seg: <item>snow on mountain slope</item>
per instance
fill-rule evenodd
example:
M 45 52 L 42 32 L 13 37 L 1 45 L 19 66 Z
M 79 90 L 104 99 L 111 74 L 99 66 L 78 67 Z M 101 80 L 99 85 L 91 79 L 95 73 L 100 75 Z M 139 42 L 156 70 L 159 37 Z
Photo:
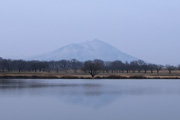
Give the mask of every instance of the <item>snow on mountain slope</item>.
M 138 60 L 138 59 L 120 51 L 112 46 L 100 40 L 97 40 L 96 38 L 96 40 L 84 42 L 85 43 L 75 44 L 70 44 L 68 45 L 51 52 L 47 53 L 31 58 L 31 60 L 58 60 L 65 59 L 69 60 L 72 59 L 76 59 L 82 61 L 88 60 L 99 59 L 106 61 L 120 60 L 124 62 L 127 61 L 129 61 Z

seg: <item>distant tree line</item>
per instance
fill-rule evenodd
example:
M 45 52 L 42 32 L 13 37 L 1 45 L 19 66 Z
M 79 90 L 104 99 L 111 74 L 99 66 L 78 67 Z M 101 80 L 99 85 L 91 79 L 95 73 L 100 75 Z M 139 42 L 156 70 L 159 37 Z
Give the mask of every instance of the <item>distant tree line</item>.
M 156 72 L 158 74 L 160 70 L 165 69 L 169 71 L 169 73 L 170 75 L 173 70 L 180 70 L 180 65 L 178 66 L 166 65 L 166 66 L 154 64 L 150 64 L 145 62 L 141 60 L 134 61 L 130 62 L 123 62 L 119 60 L 114 61 L 110 61 L 94 60 L 90 60 L 83 62 L 79 61 L 75 59 L 69 60 L 49 61 L 38 61 L 32 60 L 34 61 L 16 60 L 6 59 L 0 58 L 0 72 L 47 72 L 56 71 L 58 74 L 60 70 L 61 71 L 67 72 L 69 70 L 74 70 L 75 73 L 77 73 L 77 70 L 81 70 L 89 74 L 93 77 L 99 73 L 99 72 L 108 73 L 133 73 L 147 73 L 147 71 L 150 71 L 152 73 Z

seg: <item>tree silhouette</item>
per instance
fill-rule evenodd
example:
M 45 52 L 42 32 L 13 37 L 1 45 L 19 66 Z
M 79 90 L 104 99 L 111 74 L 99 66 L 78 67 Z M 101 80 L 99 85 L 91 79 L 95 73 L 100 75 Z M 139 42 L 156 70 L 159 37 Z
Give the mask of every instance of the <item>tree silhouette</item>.
M 103 71 L 104 63 L 102 60 L 95 60 L 93 61 L 86 61 L 84 64 L 82 69 L 85 71 L 87 71 L 92 77 L 96 77 L 94 76 L 97 75 L 102 69 Z

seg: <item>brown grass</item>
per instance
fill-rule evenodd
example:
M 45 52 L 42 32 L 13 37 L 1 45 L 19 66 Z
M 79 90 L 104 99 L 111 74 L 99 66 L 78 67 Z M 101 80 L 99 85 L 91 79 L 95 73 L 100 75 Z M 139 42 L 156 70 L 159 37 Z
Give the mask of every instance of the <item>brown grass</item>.
M 20 79 L 28 79 L 26 78 L 33 79 L 91 79 L 93 78 L 88 74 L 86 74 L 83 72 L 79 70 L 76 74 L 74 71 L 70 70 L 67 73 L 63 71 L 61 71 L 58 73 L 54 71 L 55 72 L 35 72 L 37 73 L 31 72 L 0 72 L 0 79 L 9 79 L 7 78 L 11 79 L 15 78 Z M 93 79 L 180 79 L 180 71 L 176 70 L 177 71 L 172 71 L 172 74 L 169 74 L 167 70 L 162 70 L 158 75 L 154 70 L 154 73 L 150 73 L 150 71 L 149 70 L 146 74 L 142 72 L 143 73 L 116 73 L 101 73 L 99 74 L 94 78 Z
M 134 76 L 129 76 L 129 79 L 147 79 L 149 78 L 142 75 L 132 75 Z

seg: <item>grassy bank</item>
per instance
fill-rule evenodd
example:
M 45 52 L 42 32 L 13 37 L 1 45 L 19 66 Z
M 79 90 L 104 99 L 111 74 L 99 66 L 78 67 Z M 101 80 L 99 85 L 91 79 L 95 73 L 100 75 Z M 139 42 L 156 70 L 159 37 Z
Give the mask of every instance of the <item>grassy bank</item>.
M 85 74 L 85 73 L 81 71 L 77 71 L 77 73 L 74 73 L 74 71 L 68 71 L 66 72 L 62 71 L 58 73 L 54 72 L 49 73 L 47 72 L 35 72 L 37 73 L 31 72 L 20 72 L 22 73 L 16 72 L 1 72 L 0 75 L 0 79 L 176 79 L 180 79 L 180 71 L 173 71 L 172 74 L 169 74 L 168 71 L 161 71 L 159 74 L 155 73 L 151 73 L 150 71 L 146 73 L 115 73 L 117 72 L 111 73 L 101 73 L 96 76 L 93 78 L 88 74 Z

